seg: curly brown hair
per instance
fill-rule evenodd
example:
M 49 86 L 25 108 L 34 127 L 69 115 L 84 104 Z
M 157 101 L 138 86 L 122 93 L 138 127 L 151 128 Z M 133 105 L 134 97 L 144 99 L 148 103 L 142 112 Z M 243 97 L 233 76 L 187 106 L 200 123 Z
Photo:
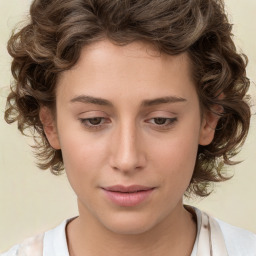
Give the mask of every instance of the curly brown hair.
M 251 113 L 246 99 L 246 95 L 250 83 L 246 75 L 247 56 L 238 53 L 233 41 L 232 25 L 229 23 L 222 0 L 34 0 L 31 6 L 29 24 L 19 30 L 14 31 L 8 43 L 8 51 L 13 58 L 12 67 L 12 72 L 14 79 L 12 90 L 8 97 L 5 115 L 5 119 L 9 124 L 17 120 L 19 130 L 24 134 L 26 129 L 30 130 L 35 139 L 35 153 L 39 162 L 38 166 L 42 169 L 50 169 L 52 173 L 59 174 L 64 168 L 61 150 L 56 150 L 51 147 L 46 137 L 39 116 L 40 107 L 45 106 L 55 109 L 55 88 L 58 76 L 63 71 L 69 69 L 77 63 L 81 50 L 84 46 L 106 38 L 119 45 L 126 45 L 137 40 L 148 42 L 162 52 L 172 55 L 187 52 L 193 64 L 193 74 L 202 110 L 208 110 L 213 111 L 213 106 L 219 105 L 223 109 L 215 132 L 215 136 L 212 143 L 206 146 L 199 145 L 197 159 L 192 179 L 187 190 L 187 195 L 195 194 L 203 197 L 210 193 L 209 185 L 213 183 L 228 179 L 223 167 L 237 163 L 231 160 L 238 152 L 246 137 L 248 132 Z

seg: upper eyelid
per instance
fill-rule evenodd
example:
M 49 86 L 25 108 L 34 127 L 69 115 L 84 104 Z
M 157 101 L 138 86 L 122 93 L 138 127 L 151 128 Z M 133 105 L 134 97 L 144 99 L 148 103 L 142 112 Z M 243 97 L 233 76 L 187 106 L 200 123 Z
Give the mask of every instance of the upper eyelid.
M 84 111 L 79 113 L 78 115 L 80 116 L 84 115 L 88 115 L 90 117 L 85 117 L 84 119 L 88 118 L 101 117 L 105 117 L 108 115 L 102 111 L 96 110 L 92 110 L 94 111 Z
M 160 118 L 171 119 L 177 118 L 177 114 L 172 113 L 168 112 L 166 114 L 166 112 L 164 113 L 151 113 L 147 115 L 146 115 L 145 119 L 147 120 L 156 118 Z
M 175 111 L 170 110 L 172 109 L 166 108 L 168 109 L 164 108 L 160 108 L 162 109 L 154 110 L 152 109 L 148 109 L 148 115 L 153 115 L 154 117 L 154 115 L 158 116 L 163 115 L 171 115 L 169 114 L 174 115 L 175 115 L 178 113 Z
M 155 117 L 153 116 L 160 117 L 160 116 L 162 117 L 171 118 L 172 116 L 176 116 L 177 114 L 177 112 L 175 111 L 171 111 L 168 109 L 153 110 L 152 108 L 148 109 L 140 110 L 138 113 L 139 116 L 150 116 Z M 117 113 L 111 111 L 111 112 L 101 109 L 99 109 L 95 108 L 97 109 L 93 109 L 82 111 L 81 109 L 81 112 L 79 111 L 78 115 L 87 114 L 98 116 L 104 115 L 109 116 L 109 115 L 113 116 L 117 116 Z M 169 116 L 171 115 L 171 117 Z
M 151 111 L 147 113 L 141 113 L 137 116 L 136 120 L 138 118 L 143 120 L 147 120 L 157 118 L 161 118 L 172 119 L 177 118 L 177 113 L 164 110 L 154 110 L 156 111 Z M 101 118 L 113 120 L 117 118 L 117 116 L 112 113 L 106 113 L 105 111 L 99 110 L 87 110 L 89 111 L 84 111 L 77 114 L 78 118 L 81 119 Z

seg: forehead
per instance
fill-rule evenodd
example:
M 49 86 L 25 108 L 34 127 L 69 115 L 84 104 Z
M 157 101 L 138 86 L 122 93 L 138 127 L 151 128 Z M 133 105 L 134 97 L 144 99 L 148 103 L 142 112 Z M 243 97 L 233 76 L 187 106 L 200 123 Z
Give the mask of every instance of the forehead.
M 90 66 L 95 65 L 99 68 L 104 65 L 104 70 L 117 62 L 120 64 L 126 64 L 128 69 L 128 64 L 137 64 L 137 66 L 142 64 L 151 65 L 154 69 L 156 73 L 161 70 L 165 66 L 170 64 L 178 69 L 183 66 L 190 76 L 190 60 L 188 54 L 185 52 L 181 54 L 177 55 L 169 55 L 159 51 L 158 49 L 148 42 L 138 41 L 122 46 L 115 44 L 108 40 L 101 40 L 103 41 L 96 42 L 84 47 L 81 52 L 80 57 L 77 63 L 73 68 L 74 70 L 78 66 L 85 64 L 85 59 Z
M 125 98 L 142 96 L 149 99 L 166 96 L 166 94 L 184 98 L 188 97 L 194 89 L 192 78 L 189 58 L 187 53 L 173 56 L 162 53 L 157 50 L 150 44 L 143 42 L 136 42 L 123 46 L 116 45 L 107 40 L 104 40 L 84 47 L 81 52 L 80 57 L 76 65 L 69 70 L 63 72 L 60 77 L 58 82 L 57 95 L 71 96 L 78 96 L 83 93 L 113 100 L 117 97 L 121 97 Z

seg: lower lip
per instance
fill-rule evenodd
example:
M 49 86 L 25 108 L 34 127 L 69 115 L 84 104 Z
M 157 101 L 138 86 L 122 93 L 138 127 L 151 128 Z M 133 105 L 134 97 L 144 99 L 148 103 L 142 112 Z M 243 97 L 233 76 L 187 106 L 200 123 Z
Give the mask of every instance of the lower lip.
M 142 203 L 150 196 L 154 189 L 150 189 L 148 190 L 135 192 L 133 193 L 126 193 L 116 192 L 104 190 L 106 196 L 114 203 L 120 206 L 126 207 L 130 207 L 138 205 Z

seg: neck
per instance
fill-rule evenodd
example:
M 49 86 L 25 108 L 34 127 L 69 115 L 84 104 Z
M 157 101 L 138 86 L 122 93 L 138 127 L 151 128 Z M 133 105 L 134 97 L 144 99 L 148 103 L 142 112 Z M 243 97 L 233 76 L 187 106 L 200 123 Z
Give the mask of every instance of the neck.
M 132 255 L 139 256 L 149 255 L 147 256 L 169 255 L 186 256 L 191 254 L 196 236 L 196 224 L 191 214 L 183 207 L 181 202 L 181 207 L 177 207 L 171 216 L 169 216 L 160 223 L 151 229 L 139 234 L 118 234 L 111 231 L 106 228 L 89 214 L 80 210 L 80 216 L 68 224 L 66 231 L 69 251 L 71 256 L 89 255 L 94 256 L 103 255 L 110 256 L 128 256 Z

